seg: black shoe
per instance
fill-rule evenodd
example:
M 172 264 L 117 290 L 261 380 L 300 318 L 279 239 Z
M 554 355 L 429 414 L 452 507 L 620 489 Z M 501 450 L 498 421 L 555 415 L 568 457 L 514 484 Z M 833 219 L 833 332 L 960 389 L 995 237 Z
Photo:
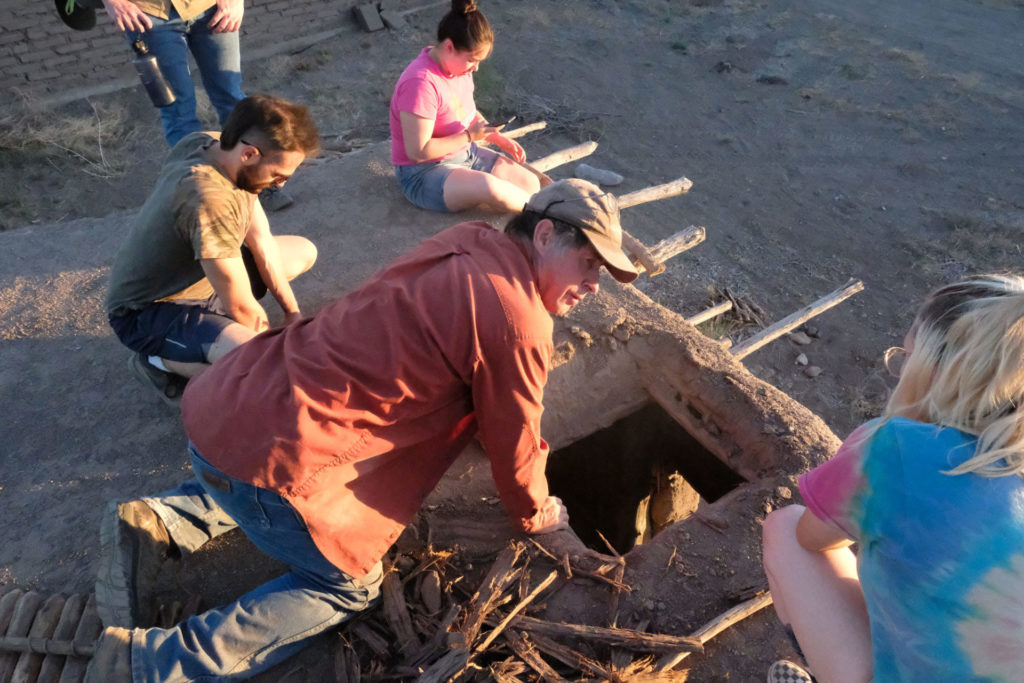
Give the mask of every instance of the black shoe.
M 179 407 L 182 395 L 189 378 L 161 370 L 150 363 L 146 354 L 139 352 L 132 356 L 130 360 L 130 366 L 137 378 L 146 386 L 150 386 L 156 390 L 164 402 L 175 407 Z
M 132 501 L 119 504 L 112 501 L 101 524 L 101 553 L 96 585 L 97 609 L 104 626 L 118 626 L 128 628 L 151 626 L 155 618 L 154 591 L 160 568 L 165 560 L 170 556 L 171 542 L 169 534 L 164 524 L 151 508 L 142 501 Z

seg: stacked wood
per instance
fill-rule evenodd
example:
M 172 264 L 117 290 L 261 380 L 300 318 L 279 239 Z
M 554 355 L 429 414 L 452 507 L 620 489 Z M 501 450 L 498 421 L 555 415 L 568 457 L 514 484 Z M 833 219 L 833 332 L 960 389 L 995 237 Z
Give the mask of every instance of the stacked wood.
M 94 597 L 76 594 L 69 597 L 57 594 L 46 598 L 36 592 L 13 588 L 0 596 L 0 683 L 78 683 L 83 679 L 86 665 L 102 628 L 96 609 Z
M 536 544 L 513 542 L 493 558 L 485 575 L 469 561 L 452 552 L 440 553 L 429 547 L 408 552 L 420 555 L 391 556 L 382 586 L 382 608 L 365 613 L 342 628 L 333 663 L 338 683 L 384 678 L 436 683 L 452 681 L 563 681 L 584 678 L 612 681 L 685 681 L 687 672 L 673 669 L 687 654 L 703 651 L 703 643 L 751 610 L 739 609 L 689 637 L 646 632 L 647 620 L 618 627 L 618 595 L 631 589 L 624 581 L 625 562 L 620 556 L 605 556 L 608 562 L 594 570 L 571 565 L 568 556 L 557 557 Z M 544 601 L 572 581 L 593 581 L 599 577 L 609 593 L 608 626 L 559 623 L 543 619 Z M 762 596 L 758 607 L 767 604 Z

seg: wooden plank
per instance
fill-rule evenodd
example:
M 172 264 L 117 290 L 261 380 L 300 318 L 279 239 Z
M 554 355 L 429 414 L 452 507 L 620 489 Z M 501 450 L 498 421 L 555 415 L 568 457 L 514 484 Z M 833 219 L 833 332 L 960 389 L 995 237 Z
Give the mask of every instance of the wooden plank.
M 859 280 L 851 280 L 840 288 L 768 327 L 751 337 L 735 345 L 731 350 L 734 357 L 742 359 L 779 337 L 794 329 L 806 321 L 831 308 L 864 289 L 863 283 Z
M 706 229 L 702 226 L 691 226 L 662 240 L 650 248 L 651 255 L 657 262 L 662 263 L 696 246 L 704 241 L 706 237 Z
M 534 632 L 531 636 L 534 643 L 538 649 L 587 675 L 596 676 L 603 680 L 612 680 L 611 672 L 597 662 L 574 650 Z

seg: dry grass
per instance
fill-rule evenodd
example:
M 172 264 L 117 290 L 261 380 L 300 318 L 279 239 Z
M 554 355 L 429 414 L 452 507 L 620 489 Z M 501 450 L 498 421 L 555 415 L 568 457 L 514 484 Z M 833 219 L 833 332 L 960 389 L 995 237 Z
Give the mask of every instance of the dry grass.
M 90 114 L 74 114 L 42 109 L 27 101 L 0 120 L 0 150 L 60 158 L 69 162 L 71 166 L 90 176 L 107 179 L 124 175 L 130 166 L 131 160 L 127 152 L 136 128 L 124 107 L 116 103 L 98 104 L 89 100 Z

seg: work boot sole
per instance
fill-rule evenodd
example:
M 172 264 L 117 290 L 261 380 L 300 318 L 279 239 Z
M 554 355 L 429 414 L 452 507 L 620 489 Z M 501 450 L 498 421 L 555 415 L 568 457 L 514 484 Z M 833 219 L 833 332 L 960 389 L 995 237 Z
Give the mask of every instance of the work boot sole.
M 110 502 L 106 511 L 100 528 L 100 560 L 96 584 L 97 610 L 105 627 L 118 626 L 128 628 L 151 626 L 153 610 L 152 599 L 154 586 L 160 566 L 168 556 L 169 543 L 153 538 L 149 548 L 142 547 L 140 539 L 131 538 L 132 534 L 126 533 L 130 523 L 136 519 L 130 507 L 125 509 L 128 519 L 122 517 L 121 506 L 146 505 L 141 500 L 127 503 Z M 139 534 L 147 533 L 148 529 L 138 528 Z M 155 514 L 150 509 L 149 513 L 155 518 Z

